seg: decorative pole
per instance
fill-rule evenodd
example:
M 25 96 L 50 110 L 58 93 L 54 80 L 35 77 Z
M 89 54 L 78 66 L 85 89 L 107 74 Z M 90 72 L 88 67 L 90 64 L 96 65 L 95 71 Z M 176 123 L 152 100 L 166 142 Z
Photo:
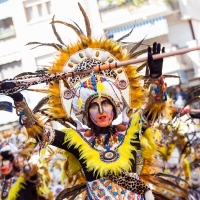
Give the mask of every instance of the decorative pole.
M 4 90 L 0 89 L 0 94 L 6 94 L 6 95 L 15 93 L 26 89 L 33 85 L 36 85 L 42 83 L 48 83 L 55 80 L 60 80 L 64 79 L 78 75 L 87 74 L 92 73 L 92 71 L 97 72 L 109 69 L 112 69 L 128 65 L 140 63 L 146 61 L 147 61 L 147 57 L 143 57 L 143 58 L 132 59 L 123 61 L 119 61 L 119 62 L 102 65 L 96 66 L 92 69 L 79 72 L 74 72 L 50 74 L 47 73 L 43 74 L 20 76 L 19 78 L 7 79 L 4 80 L 0 82 L 0 87 L 3 82 L 12 82 L 16 83 L 16 87 L 11 89 Z M 181 49 L 172 52 L 164 53 L 153 55 L 154 60 L 162 58 L 167 57 L 173 56 L 186 53 L 193 51 L 200 50 L 200 46 L 197 46 L 197 47 Z

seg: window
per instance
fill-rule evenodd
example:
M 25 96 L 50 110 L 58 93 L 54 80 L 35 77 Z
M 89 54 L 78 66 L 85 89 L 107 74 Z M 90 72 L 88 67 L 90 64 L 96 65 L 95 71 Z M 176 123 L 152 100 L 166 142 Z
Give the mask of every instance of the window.
M 25 1 L 24 4 L 25 9 L 27 17 L 27 21 L 30 22 L 28 21 L 38 20 L 39 18 L 44 19 L 46 15 L 47 16 L 50 15 L 52 13 L 51 2 L 52 1 L 44 0 L 39 0 L 34 2 L 30 1 Z
M 43 16 L 42 4 L 40 4 L 36 7 L 38 7 L 38 12 L 40 17 Z
M 27 8 L 28 20 L 29 21 L 31 21 L 34 17 L 33 9 L 34 8 L 31 7 Z
M 46 6 L 47 8 L 48 14 L 51 14 L 51 2 L 49 1 L 50 2 L 46 2 Z

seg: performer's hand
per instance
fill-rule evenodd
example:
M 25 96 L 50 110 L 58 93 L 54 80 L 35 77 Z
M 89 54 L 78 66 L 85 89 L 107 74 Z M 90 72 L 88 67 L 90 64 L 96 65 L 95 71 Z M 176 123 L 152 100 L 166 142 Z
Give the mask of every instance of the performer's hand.
M 14 101 L 18 102 L 21 102 L 23 99 L 23 95 L 19 92 L 17 93 L 15 93 L 11 95 L 7 95 L 10 96 Z M 1 88 L 4 89 L 11 89 L 17 86 L 16 85 L 16 84 L 12 82 L 4 82 L 1 84 Z
M 153 60 L 152 55 L 159 54 L 160 54 L 161 46 L 161 44 L 156 42 L 153 43 L 153 48 L 149 47 L 148 48 L 148 64 L 150 72 L 150 76 L 153 78 L 157 78 L 161 76 L 162 74 L 162 68 L 163 62 L 163 58 L 155 60 Z M 165 51 L 165 47 L 162 48 L 162 53 L 166 52 Z

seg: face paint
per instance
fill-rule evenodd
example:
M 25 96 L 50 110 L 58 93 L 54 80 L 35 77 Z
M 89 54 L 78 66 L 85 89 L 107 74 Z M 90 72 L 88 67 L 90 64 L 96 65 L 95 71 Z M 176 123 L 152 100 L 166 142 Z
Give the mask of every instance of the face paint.
M 96 98 L 90 103 L 89 112 L 90 118 L 97 126 L 101 127 L 105 127 L 109 125 L 110 125 L 113 120 L 114 115 L 113 111 L 113 107 L 109 100 L 106 98 L 102 98 L 104 97 L 100 98 L 102 99 Z
M 2 163 L 3 164 L 1 168 L 0 168 L 3 175 L 7 175 L 10 174 L 13 168 L 13 164 L 8 160 L 3 160 Z

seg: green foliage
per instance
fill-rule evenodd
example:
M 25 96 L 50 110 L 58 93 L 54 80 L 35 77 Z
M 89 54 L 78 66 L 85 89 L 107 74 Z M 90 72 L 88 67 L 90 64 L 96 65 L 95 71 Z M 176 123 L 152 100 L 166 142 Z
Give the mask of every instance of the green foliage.
M 148 0 L 132 0 L 133 5 L 137 7 L 147 1 Z
M 121 5 L 127 1 L 128 0 L 105 0 L 110 4 L 115 4 L 120 6 Z

